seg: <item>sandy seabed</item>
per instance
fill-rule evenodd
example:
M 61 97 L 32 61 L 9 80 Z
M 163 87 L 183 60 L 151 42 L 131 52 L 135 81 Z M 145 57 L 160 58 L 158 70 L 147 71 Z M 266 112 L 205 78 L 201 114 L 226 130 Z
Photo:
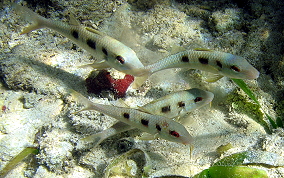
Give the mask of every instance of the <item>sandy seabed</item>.
M 86 92 L 85 81 L 93 69 L 78 67 L 95 61 L 91 55 L 75 45 L 68 39 L 49 29 L 40 29 L 25 35 L 18 35 L 26 23 L 11 11 L 9 0 L 0 4 L 0 34 L 1 38 L 0 49 L 0 76 L 1 80 L 0 105 L 3 109 L 0 113 L 0 169 L 4 168 L 10 160 L 27 147 L 36 147 L 41 151 L 35 156 L 30 156 L 18 164 L 6 177 L 90 177 L 99 178 L 103 176 L 104 169 L 117 156 L 129 150 L 137 148 L 149 153 L 152 160 L 152 169 L 149 173 L 149 177 L 176 175 L 191 177 L 210 167 L 216 161 L 234 153 L 245 151 L 266 151 L 284 157 L 284 149 L 283 128 L 272 129 L 272 134 L 268 134 L 264 127 L 254 120 L 264 115 L 254 107 L 253 103 L 230 79 L 225 77 L 214 83 L 206 82 L 201 71 L 181 69 L 169 69 L 153 74 L 139 90 L 129 89 L 124 100 L 131 107 L 136 108 L 171 92 L 193 88 L 198 88 L 213 92 L 215 97 L 211 104 L 184 116 L 180 121 L 195 139 L 193 152 L 191 157 L 190 147 L 160 139 L 152 140 L 140 140 L 141 131 L 135 130 L 116 135 L 106 140 L 96 148 L 81 150 L 75 149 L 79 139 L 106 129 L 116 122 L 115 119 L 93 111 L 71 114 L 80 109 L 68 93 L 69 89 L 77 90 L 94 102 L 105 104 L 115 104 L 112 93 L 104 93 L 102 98 Z M 245 58 L 260 71 L 260 76 L 257 80 L 245 81 L 256 95 L 264 112 L 268 113 L 273 118 L 284 118 L 284 26 L 283 22 L 284 2 L 273 0 L 255 0 L 242 2 L 234 0 L 206 1 L 144 1 L 140 0 L 120 1 L 60 1 L 50 0 L 48 1 L 27 1 L 22 3 L 43 16 L 68 23 L 68 13 L 72 12 L 83 25 L 95 28 L 121 41 L 133 49 L 144 65 L 152 64 L 160 59 L 183 49 L 202 47 L 235 54 Z M 283 165 L 275 165 L 270 168 L 262 167 L 270 177 L 284 177 Z M 229 143 L 233 147 L 220 155 L 215 149 Z M 122 75 L 112 69 L 111 73 L 115 76 Z M 273 158 L 267 158 L 273 166 Z

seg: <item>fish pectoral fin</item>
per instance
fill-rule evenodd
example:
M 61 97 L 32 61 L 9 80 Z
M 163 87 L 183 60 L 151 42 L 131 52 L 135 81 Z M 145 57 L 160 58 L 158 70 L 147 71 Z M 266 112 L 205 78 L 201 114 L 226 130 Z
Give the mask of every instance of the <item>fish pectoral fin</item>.
M 178 122 L 180 121 L 180 116 L 177 116 L 172 118 L 171 119 Z
M 86 27 L 85 28 L 86 30 L 90 32 L 94 33 L 98 35 L 105 36 L 105 34 L 99 31 L 92 28 Z
M 40 23 L 34 22 L 36 23 L 32 23 L 31 25 L 24 27 L 21 33 L 19 34 L 21 35 L 26 34 L 37 29 L 40 29 L 42 27 L 38 24 Z
M 143 132 L 140 137 L 139 139 L 142 140 L 152 140 L 156 139 L 155 136 L 156 135 L 158 134 L 153 135 L 149 133 Z
M 192 158 L 194 146 L 192 145 L 190 145 L 190 160 Z
M 211 75 L 206 77 L 205 81 L 210 82 L 210 83 L 215 82 L 222 78 L 224 76 L 217 74 L 211 74 Z
M 97 62 L 90 64 L 83 65 L 78 68 L 81 68 L 92 67 L 92 68 L 100 70 L 103 69 L 110 68 L 110 66 L 105 62 L 107 61 L 100 61 L 102 62 Z
M 155 133 L 157 134 L 153 135 L 154 139 L 160 138 L 158 137 L 159 133 Z
M 178 45 L 174 45 L 171 49 L 170 54 L 175 54 L 179 52 L 187 50 L 183 47 Z
M 207 51 L 212 52 L 215 51 L 210 49 L 204 48 L 195 48 L 192 50 L 199 51 Z
M 73 13 L 69 13 L 70 19 L 70 25 L 79 26 L 80 24 L 76 19 Z
M 86 137 L 79 140 L 76 146 L 76 149 L 88 149 L 96 147 L 105 139 L 106 139 L 104 135 L 103 131 L 96 134 L 90 135 Z

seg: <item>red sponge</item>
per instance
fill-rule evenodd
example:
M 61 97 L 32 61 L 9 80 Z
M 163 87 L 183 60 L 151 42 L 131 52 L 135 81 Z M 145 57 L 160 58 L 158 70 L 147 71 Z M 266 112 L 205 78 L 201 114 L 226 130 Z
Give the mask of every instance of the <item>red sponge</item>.
M 107 70 L 103 70 L 99 72 L 99 74 L 95 77 L 89 77 L 86 79 L 86 83 L 87 89 L 89 93 L 94 93 L 98 95 L 103 91 L 106 90 L 112 91 L 114 94 L 115 98 L 121 98 L 125 96 L 127 90 L 130 85 L 134 80 L 134 77 L 131 75 L 125 75 L 123 79 L 114 79 Z

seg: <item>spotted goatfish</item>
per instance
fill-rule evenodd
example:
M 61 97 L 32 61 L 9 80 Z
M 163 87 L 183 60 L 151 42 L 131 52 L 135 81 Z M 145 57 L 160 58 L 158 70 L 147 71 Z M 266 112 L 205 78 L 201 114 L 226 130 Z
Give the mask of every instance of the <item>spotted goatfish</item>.
M 112 67 L 119 71 L 127 71 L 129 75 L 139 75 L 133 71 L 133 69 L 140 68 L 144 67 L 138 58 L 133 50 L 117 40 L 105 34 L 94 29 L 89 28 L 81 25 L 76 21 L 73 15 L 70 16 L 70 24 L 66 24 L 62 22 L 53 20 L 47 19 L 37 14 L 31 10 L 25 7 L 21 6 L 17 4 L 13 4 L 13 8 L 16 13 L 24 18 L 33 24 L 23 29 L 21 34 L 25 34 L 37 29 L 44 28 L 49 28 L 56 31 L 62 35 L 70 39 L 76 44 L 90 53 L 95 56 L 103 56 L 103 61 L 91 65 L 96 68 L 107 68 Z
M 122 126 L 126 124 L 133 128 L 137 128 L 143 131 L 160 138 L 170 141 L 180 143 L 187 145 L 192 143 L 193 138 L 188 132 L 183 125 L 168 118 L 163 116 L 158 115 L 154 115 L 137 109 L 123 107 L 119 107 L 110 105 L 106 105 L 94 103 L 90 101 L 86 98 L 80 94 L 74 91 L 71 91 L 72 95 L 80 102 L 87 106 L 83 109 L 78 112 L 89 110 L 95 110 L 104 114 L 112 117 L 124 123 Z
M 157 115 L 163 116 L 169 118 L 174 118 L 181 117 L 187 113 L 199 108 L 209 103 L 213 100 L 214 94 L 210 92 L 195 88 L 187 90 L 175 92 L 160 98 L 149 103 L 143 106 L 139 107 L 139 110 L 152 114 Z M 101 142 L 107 138 L 117 134 L 134 128 L 134 127 L 123 122 L 118 122 L 111 127 L 96 134 L 94 134 L 80 140 L 78 144 L 78 148 L 86 148 L 86 146 L 90 146 L 97 147 Z
M 170 118 L 172 118 L 181 117 L 187 113 L 197 109 L 209 103 L 213 100 L 214 94 L 210 92 L 206 91 L 196 88 L 192 88 L 192 89 L 181 91 L 175 92 L 167 95 L 151 102 L 144 105 L 138 108 L 141 110 L 152 114 L 164 116 Z
M 240 79 L 255 79 L 259 77 L 259 72 L 250 64 L 249 64 L 247 60 L 242 57 L 228 53 L 222 52 L 217 51 L 208 49 L 197 48 L 192 50 L 183 51 L 167 57 L 153 64 L 146 66 L 142 69 L 134 69 L 141 72 L 139 73 L 144 73 L 144 77 L 140 77 L 140 81 L 136 81 L 137 85 L 133 87 L 135 88 L 140 87 L 138 83 L 142 84 L 150 75 L 161 70 L 172 68 L 180 68 L 197 69 L 215 74 L 207 80 L 210 82 L 216 81 L 224 76 L 231 78 Z

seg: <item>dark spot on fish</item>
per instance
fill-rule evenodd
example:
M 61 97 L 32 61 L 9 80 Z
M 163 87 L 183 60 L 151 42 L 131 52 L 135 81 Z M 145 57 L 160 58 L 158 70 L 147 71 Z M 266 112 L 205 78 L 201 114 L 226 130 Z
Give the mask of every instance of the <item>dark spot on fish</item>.
M 194 102 L 198 102 L 203 100 L 203 98 L 201 97 L 196 97 L 194 100 Z
M 77 31 L 76 30 L 72 30 L 72 32 L 71 33 L 74 38 L 78 39 L 79 37 L 79 35 Z
M 240 69 L 236 66 L 231 66 L 230 68 L 235 71 L 238 72 L 240 72 Z
M 159 131 L 161 131 L 161 129 L 160 125 L 156 124 L 156 129 Z
M 124 58 L 121 56 L 117 56 L 116 59 L 118 61 L 122 64 L 126 63 L 125 62 Z
M 86 39 L 88 40 L 86 41 L 88 46 L 93 49 L 96 49 L 96 42 L 90 39 Z
M 220 61 L 216 61 L 217 67 L 218 65 L 221 69 L 222 67 L 222 63 Z
M 169 131 L 170 135 L 174 136 L 175 137 L 180 137 L 179 133 L 175 131 Z
M 171 109 L 169 104 L 168 106 L 166 106 L 162 107 L 161 112 L 164 113 L 169 112 Z
M 184 107 L 185 105 L 186 104 L 182 101 L 180 102 L 178 102 L 178 106 L 180 107 Z
M 189 60 L 188 56 L 182 56 L 181 60 L 183 61 L 181 62 L 189 62 Z
M 102 52 L 107 56 L 108 54 L 107 50 L 104 48 L 102 48 Z
M 199 62 L 202 64 L 208 64 L 208 59 L 206 58 L 201 58 L 203 57 L 199 58 Z
M 141 122 L 144 126 L 148 126 L 149 122 L 148 120 L 142 119 L 141 118 Z
M 123 117 L 127 119 L 131 118 L 130 117 L 129 113 L 123 113 Z

